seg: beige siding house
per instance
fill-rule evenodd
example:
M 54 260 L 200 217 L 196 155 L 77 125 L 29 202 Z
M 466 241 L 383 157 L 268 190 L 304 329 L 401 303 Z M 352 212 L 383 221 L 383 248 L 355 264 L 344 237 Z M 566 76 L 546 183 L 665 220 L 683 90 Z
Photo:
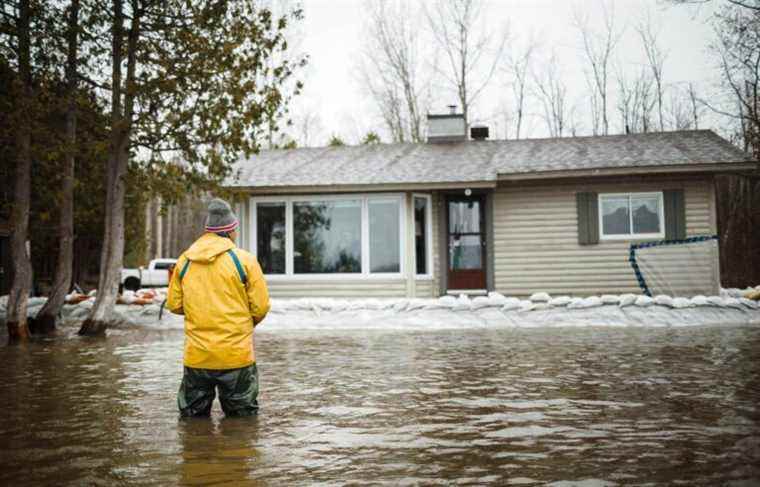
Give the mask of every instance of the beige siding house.
M 510 141 L 465 140 L 461 115 L 431 117 L 427 144 L 390 144 L 269 151 L 240 162 L 236 176 L 229 184 L 239 193 L 238 211 L 243 225 L 240 245 L 257 254 L 274 297 L 432 297 L 448 294 L 498 292 L 522 297 L 538 291 L 576 296 L 606 293 L 641 292 L 628 258 L 631 244 L 717 234 L 714 175 L 759 170 L 750 157 L 711 131 L 684 131 L 630 135 Z M 690 270 L 719 278 L 717 257 L 707 268 Z M 673 259 L 661 265 L 690 273 L 687 263 Z

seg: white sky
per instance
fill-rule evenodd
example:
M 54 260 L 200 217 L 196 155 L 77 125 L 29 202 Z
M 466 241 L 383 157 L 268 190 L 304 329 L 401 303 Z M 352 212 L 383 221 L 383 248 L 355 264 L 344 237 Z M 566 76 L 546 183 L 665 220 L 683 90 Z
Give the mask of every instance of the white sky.
M 362 89 L 357 72 L 366 19 L 363 0 L 303 0 L 304 17 L 300 47 L 311 56 L 309 66 L 302 75 L 305 85 L 304 93 L 292 108 L 295 120 L 307 112 L 318 115 L 318 133 L 310 135 L 309 145 L 324 145 L 331 134 L 339 134 L 347 143 L 357 143 L 367 130 L 376 130 L 387 141 L 384 128 L 373 101 Z M 670 87 L 684 87 L 692 81 L 704 97 L 712 90 L 717 76 L 707 48 L 712 36 L 710 26 L 705 22 L 715 7 L 705 6 L 698 8 L 671 5 L 661 0 L 606 0 L 614 6 L 616 24 L 624 33 L 615 54 L 616 61 L 623 69 L 637 71 L 644 61 L 644 53 L 635 26 L 648 10 L 660 29 L 659 41 L 668 53 L 664 68 L 665 83 Z M 535 58 L 536 67 L 540 66 L 554 49 L 559 57 L 571 100 L 579 111 L 586 110 L 583 94 L 588 92 L 582 71 L 586 67 L 581 48 L 581 38 L 573 22 L 574 8 L 587 13 L 592 24 L 601 27 L 601 0 L 489 0 L 485 6 L 486 31 L 493 32 L 509 24 L 511 34 L 508 48 L 523 45 L 531 36 L 539 42 L 540 50 Z M 509 86 L 507 77 L 497 72 L 477 102 L 470 120 L 484 122 L 491 127 L 492 137 L 502 137 L 505 125 L 503 116 L 496 115 L 508 101 Z M 534 99 L 527 108 L 530 113 L 523 136 L 538 137 L 547 135 L 543 120 L 538 116 L 539 106 Z M 446 105 L 457 102 L 454 93 L 442 85 L 434 89 L 432 113 L 446 113 Z M 615 109 L 613 100 L 608 111 L 612 133 L 621 131 L 620 117 Z M 590 122 L 581 123 L 581 136 L 591 132 Z M 699 128 L 709 128 L 720 121 L 712 118 Z M 611 76 L 609 87 L 613 94 L 616 90 L 615 77 Z M 425 32 L 427 27 L 421 23 L 420 28 Z

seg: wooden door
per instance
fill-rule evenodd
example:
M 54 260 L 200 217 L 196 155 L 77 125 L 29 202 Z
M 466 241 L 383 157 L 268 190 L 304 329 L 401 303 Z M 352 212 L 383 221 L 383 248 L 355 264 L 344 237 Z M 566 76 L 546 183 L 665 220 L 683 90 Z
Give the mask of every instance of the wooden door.
M 483 195 L 473 195 L 471 196 L 451 196 L 447 198 L 447 217 L 448 227 L 447 231 L 448 263 L 448 289 L 455 290 L 486 289 L 485 248 L 485 220 L 484 216 L 485 202 Z

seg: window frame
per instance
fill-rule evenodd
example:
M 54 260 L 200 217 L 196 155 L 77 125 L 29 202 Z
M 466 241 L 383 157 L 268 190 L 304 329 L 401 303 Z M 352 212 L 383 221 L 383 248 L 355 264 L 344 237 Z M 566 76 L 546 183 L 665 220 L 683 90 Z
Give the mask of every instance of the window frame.
M 285 205 L 285 273 L 281 274 L 263 274 L 269 279 L 273 277 L 282 277 L 288 275 L 289 269 L 289 256 L 292 251 L 288 241 L 287 235 L 289 234 L 292 222 L 289 220 L 293 217 L 288 212 L 288 203 L 285 199 L 277 197 L 257 197 L 251 199 L 249 203 L 250 210 L 248 216 L 249 224 L 248 239 L 248 249 L 252 254 L 257 255 L 258 239 L 257 217 L 258 211 L 256 204 L 257 202 L 264 203 L 281 203 Z M 290 262 L 292 272 L 292 259 Z
M 406 255 L 404 242 L 406 241 L 406 199 L 404 193 L 351 193 L 347 194 L 306 194 L 282 196 L 266 196 L 250 198 L 250 209 L 248 217 L 250 232 L 249 242 L 252 254 L 257 255 L 258 236 L 257 221 L 257 203 L 285 203 L 285 240 L 286 250 L 284 274 L 265 274 L 266 279 L 274 281 L 281 280 L 291 281 L 306 280 L 344 280 L 369 279 L 400 279 L 406 275 Z M 293 203 L 306 203 L 322 201 L 354 201 L 359 199 L 361 210 L 361 272 L 355 273 L 318 273 L 298 274 L 294 273 L 294 228 Z M 370 273 L 369 210 L 369 200 L 398 201 L 399 205 L 399 241 L 400 271 L 396 273 Z
M 416 279 L 429 280 L 433 278 L 433 225 L 432 202 L 432 194 L 412 193 L 412 233 L 410 238 L 413 240 L 413 268 Z M 416 269 L 416 231 L 415 210 L 416 212 L 415 202 L 415 198 L 426 199 L 426 230 L 426 257 L 426 274 L 417 274 Z
M 248 225 L 250 221 L 249 211 L 248 210 L 249 206 L 247 201 L 244 200 L 236 203 L 234 211 L 237 216 L 239 221 L 238 236 L 237 244 L 239 248 L 249 251 L 251 250 L 250 235 Z
M 601 193 L 598 194 L 598 215 L 599 239 L 604 241 L 625 240 L 650 239 L 665 239 L 664 191 L 655 191 L 653 192 L 635 192 Z M 631 199 L 637 197 L 658 197 L 658 202 L 659 210 L 658 214 L 660 226 L 660 232 L 654 233 L 633 233 L 633 212 L 631 206 Z M 628 202 L 629 226 L 629 234 L 616 234 L 606 235 L 604 232 L 603 209 L 603 199 L 620 199 L 627 198 Z

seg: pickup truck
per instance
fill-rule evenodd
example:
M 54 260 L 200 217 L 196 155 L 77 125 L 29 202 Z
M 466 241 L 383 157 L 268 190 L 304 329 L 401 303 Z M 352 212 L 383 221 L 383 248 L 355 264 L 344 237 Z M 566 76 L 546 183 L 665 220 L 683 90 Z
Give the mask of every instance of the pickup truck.
M 147 268 L 142 266 L 137 269 L 122 269 L 120 285 L 125 289 L 135 291 L 141 288 L 150 287 L 166 287 L 169 283 L 169 269 L 176 264 L 176 259 L 164 258 L 151 260 Z

